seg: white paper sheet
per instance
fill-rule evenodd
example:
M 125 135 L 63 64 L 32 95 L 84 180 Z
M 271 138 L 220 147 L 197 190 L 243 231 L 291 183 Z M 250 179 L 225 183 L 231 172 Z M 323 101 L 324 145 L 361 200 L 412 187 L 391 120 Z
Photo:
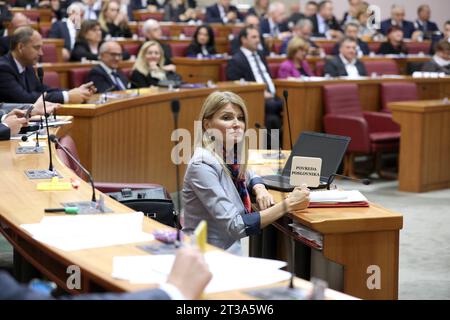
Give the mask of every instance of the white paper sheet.
M 312 203 L 341 202 L 353 202 L 368 201 L 366 197 L 357 190 L 350 190 L 346 191 L 340 190 L 328 190 L 326 191 L 318 191 L 310 192 L 310 200 Z
M 134 212 L 136 213 L 118 214 L 80 215 L 68 216 L 44 217 L 40 223 L 20 225 L 21 227 L 31 234 L 35 239 L 44 243 L 65 251 L 70 251 L 124 244 L 130 243 L 145 242 L 154 240 L 154 236 L 150 234 L 142 232 L 143 212 Z

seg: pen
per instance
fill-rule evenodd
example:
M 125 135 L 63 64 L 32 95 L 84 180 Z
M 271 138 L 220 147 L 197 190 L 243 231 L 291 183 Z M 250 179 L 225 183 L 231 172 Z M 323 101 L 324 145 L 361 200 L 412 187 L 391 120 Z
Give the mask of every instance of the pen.
M 79 210 L 79 208 L 77 207 L 63 207 L 61 208 L 46 208 L 44 211 L 47 213 L 55 213 L 64 212 L 67 214 L 77 214 Z

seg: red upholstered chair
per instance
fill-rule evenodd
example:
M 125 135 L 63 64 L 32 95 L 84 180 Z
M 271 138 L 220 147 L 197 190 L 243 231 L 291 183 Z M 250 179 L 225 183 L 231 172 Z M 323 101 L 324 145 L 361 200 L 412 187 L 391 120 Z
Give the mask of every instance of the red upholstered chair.
M 51 25 L 44 25 L 40 24 L 39 27 L 39 31 L 41 35 L 43 38 L 47 38 L 48 36 L 49 30 L 50 32 Z
M 121 68 L 121 70 L 128 79 L 130 78 L 132 70 L 131 66 L 130 68 Z
M 345 167 L 345 174 L 354 175 L 353 168 L 354 156 L 360 154 L 366 154 L 375 155 L 376 171 L 381 174 L 381 154 L 384 152 L 390 152 L 397 151 L 399 147 L 400 129 L 398 125 L 393 122 L 390 114 L 375 112 L 370 112 L 362 111 L 357 84 L 334 84 L 324 86 L 324 99 L 325 107 L 324 126 L 327 133 L 351 137 L 351 142 L 348 148 L 347 153 Z
M 162 21 L 164 17 L 164 13 L 162 12 L 151 12 L 142 10 L 138 10 L 134 12 L 133 13 L 135 20 L 140 21 L 145 21 L 149 19 L 153 19 L 158 21 Z
M 409 54 L 417 54 L 422 53 L 427 54 L 430 52 L 431 44 L 428 40 L 428 42 L 418 42 L 415 41 L 411 42 L 405 42 L 405 44 Z
M 227 63 L 223 63 L 220 65 L 219 74 L 219 81 L 227 81 L 226 73 Z
M 282 42 L 277 41 L 279 42 L 275 42 L 274 41 L 273 46 L 271 51 L 275 52 L 276 54 L 280 54 L 282 45 Z
M 91 68 L 89 67 L 85 67 L 87 68 L 75 68 L 70 70 L 69 73 L 69 78 L 70 88 L 74 88 L 86 83 L 88 74 Z
M 137 56 L 139 51 L 139 49 L 141 45 L 137 43 L 125 43 L 127 44 L 122 44 L 122 49 L 126 51 L 131 55 Z
M 95 188 L 104 193 L 116 192 L 120 191 L 125 188 L 136 189 L 142 189 L 163 188 L 166 199 L 170 199 L 170 196 L 167 190 L 162 186 L 157 184 L 145 183 L 122 183 L 100 182 L 95 181 L 95 176 L 94 179 Z M 76 175 L 80 177 L 81 179 L 86 180 L 86 178 L 82 170 L 76 164 L 63 150 L 56 146 L 56 153 L 58 157 L 62 163 L 73 171 L 74 171 Z M 58 139 L 61 145 L 63 145 L 79 162 L 79 157 L 75 143 L 71 136 L 66 135 Z
M 334 47 L 336 44 L 336 42 L 332 41 L 326 41 L 322 42 L 317 42 L 317 45 L 324 50 L 324 52 L 328 55 L 333 55 L 333 51 Z
M 197 28 L 197 26 L 185 26 L 184 28 L 183 26 L 182 33 L 187 37 L 193 37 L 194 34 Z
M 170 37 L 171 35 L 171 26 L 161 26 L 162 35 L 165 37 Z
M 321 60 L 317 62 L 316 65 L 315 71 L 315 75 L 320 77 L 324 75 L 324 71 L 325 61 L 323 60 Z
M 185 57 L 186 55 L 187 49 L 189 45 L 189 43 L 185 43 L 182 42 L 178 43 L 171 43 L 169 44 L 172 52 L 172 55 L 175 57 Z
M 272 78 L 272 79 L 276 79 L 278 76 L 278 72 L 280 65 L 280 63 L 268 63 L 269 72 Z
M 381 83 L 381 95 L 382 107 L 381 111 L 388 113 L 392 112 L 388 109 L 388 103 L 398 101 L 406 101 L 419 100 L 418 92 L 416 84 L 411 82 L 387 82 L 385 83 Z
M 397 65 L 395 61 L 393 60 L 363 60 L 368 75 L 372 75 L 370 74 L 375 73 L 378 75 L 400 75 L 399 70 Z
M 376 53 L 378 52 L 381 45 L 381 42 L 379 41 L 375 42 L 377 41 L 372 41 L 368 43 L 369 48 L 370 52 L 374 52 Z
M 44 84 L 48 86 L 53 88 L 57 88 L 61 87 L 59 75 L 56 71 L 48 71 L 44 73 L 44 77 L 43 80 Z
M 57 49 L 55 44 L 49 44 L 45 43 L 47 44 L 43 44 L 42 48 L 43 54 L 42 58 L 42 62 L 50 63 L 54 63 L 58 62 L 57 53 Z

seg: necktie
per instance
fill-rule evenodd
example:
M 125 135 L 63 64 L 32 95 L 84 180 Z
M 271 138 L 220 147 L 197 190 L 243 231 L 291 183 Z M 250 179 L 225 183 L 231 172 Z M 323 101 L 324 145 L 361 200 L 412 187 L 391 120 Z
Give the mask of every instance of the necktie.
M 269 92 L 270 90 L 270 86 L 267 80 L 264 76 L 264 74 L 260 65 L 259 60 L 256 53 L 254 52 L 253 51 L 252 55 L 255 60 L 258 72 L 263 80 L 266 86 L 266 88 Z
M 117 72 L 113 72 L 111 73 L 114 79 L 114 82 L 116 86 L 119 90 L 124 90 L 126 89 L 124 85 L 120 79 L 120 78 Z
M 22 71 L 22 73 L 20 73 L 20 79 L 22 84 L 24 88 L 28 91 L 28 84 L 26 80 L 25 73 L 25 71 Z

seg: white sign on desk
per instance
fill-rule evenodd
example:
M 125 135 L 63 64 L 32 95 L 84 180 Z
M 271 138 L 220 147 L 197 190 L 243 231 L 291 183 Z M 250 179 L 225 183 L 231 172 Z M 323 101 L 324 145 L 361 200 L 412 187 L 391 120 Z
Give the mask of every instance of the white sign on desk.
M 321 158 L 295 156 L 292 161 L 291 170 L 290 180 L 290 184 L 294 186 L 300 186 L 305 183 L 308 187 L 318 187 L 320 183 L 320 179 L 322 160 Z

